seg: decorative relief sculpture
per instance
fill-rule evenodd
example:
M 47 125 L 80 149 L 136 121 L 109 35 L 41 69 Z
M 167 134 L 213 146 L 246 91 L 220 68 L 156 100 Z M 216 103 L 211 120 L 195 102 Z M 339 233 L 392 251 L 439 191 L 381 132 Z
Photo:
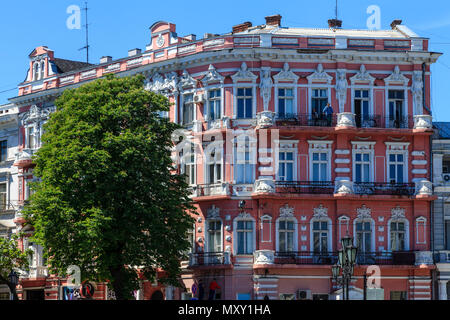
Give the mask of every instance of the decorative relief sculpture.
M 262 69 L 261 73 L 260 90 L 263 101 L 264 111 L 268 111 L 268 106 L 271 98 L 271 94 L 272 90 L 273 82 L 270 75 L 270 68 L 266 69 Z
M 418 115 L 414 116 L 414 129 L 432 129 L 433 127 L 432 123 L 433 119 L 431 115 Z
M 364 220 L 365 219 L 370 219 L 371 217 L 371 209 L 365 206 L 367 205 L 363 204 L 362 207 L 357 209 L 357 215 L 358 219 Z
M 323 218 L 328 218 L 328 208 L 324 207 L 321 203 L 318 208 L 314 208 L 314 212 L 313 217 L 318 219 Z
M 256 122 L 257 127 L 262 128 L 266 128 L 270 127 L 274 125 L 274 121 L 275 115 L 273 112 L 269 111 L 264 111 L 257 114 L 257 124 Z
M 400 207 L 399 205 L 391 210 L 391 218 L 394 220 L 398 219 L 402 219 L 405 218 L 405 209 Z
M 208 219 L 213 219 L 220 218 L 220 209 L 218 208 L 214 205 L 213 204 L 211 208 L 207 210 L 207 215 Z
M 280 217 L 287 218 L 294 217 L 294 208 L 289 206 L 287 203 L 286 205 L 281 207 L 280 210 Z
M 417 115 L 422 115 L 423 113 L 423 86 L 422 71 L 414 71 L 412 79 L 412 83 L 411 90 L 413 96 L 414 106 L 414 114 Z
M 348 85 L 346 77 L 346 71 L 344 70 L 338 70 L 337 73 L 336 78 L 337 76 L 336 83 L 336 91 L 337 99 L 339 103 L 339 111 L 340 113 L 344 112 L 344 109 L 347 97 L 347 91 Z

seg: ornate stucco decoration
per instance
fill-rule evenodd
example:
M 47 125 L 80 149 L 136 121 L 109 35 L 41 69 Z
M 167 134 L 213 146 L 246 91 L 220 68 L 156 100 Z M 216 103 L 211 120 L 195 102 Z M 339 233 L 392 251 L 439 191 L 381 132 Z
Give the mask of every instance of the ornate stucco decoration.
M 357 74 L 350 78 L 351 84 L 353 85 L 357 82 L 369 82 L 371 86 L 372 85 L 374 84 L 375 78 L 370 75 L 366 68 L 364 64 L 362 64 L 360 68 L 360 70 Z
M 356 125 L 355 118 L 355 114 L 347 112 L 342 112 L 337 115 L 337 127 L 355 127 Z
M 288 204 L 283 205 L 285 206 L 280 207 L 280 217 L 285 218 L 289 218 L 294 217 L 294 208 L 289 206 Z
M 151 81 L 148 81 L 145 87 L 147 88 L 145 89 L 152 91 L 156 93 L 160 93 L 163 90 L 164 86 L 164 79 L 162 75 L 158 73 L 156 73 L 151 77 Z
M 231 76 L 233 82 L 243 81 L 247 81 L 256 82 L 257 76 L 248 70 L 247 64 L 244 62 L 243 62 L 239 71 L 235 74 Z
M 333 78 L 324 71 L 322 64 L 319 64 L 315 72 L 308 76 L 307 77 L 307 78 L 310 83 L 313 82 L 326 82 L 329 84 L 330 84 Z
M 349 180 L 339 180 L 335 181 L 335 194 L 352 194 L 354 193 L 353 186 L 353 182 Z
M 273 264 L 274 262 L 274 252 L 270 250 L 259 250 L 254 252 L 254 264 L 258 265 L 269 264 Z
M 270 67 L 268 68 L 262 68 L 261 72 L 260 89 L 261 96 L 263 99 L 263 103 L 264 111 L 267 111 L 270 100 L 271 99 L 273 82 L 270 73 Z
M 317 219 L 328 218 L 328 208 L 324 207 L 321 203 L 318 208 L 314 208 L 314 212 L 313 217 Z
M 277 83 L 281 80 L 282 81 L 291 81 L 295 83 L 297 83 L 299 78 L 299 76 L 295 75 L 290 69 L 290 67 L 288 63 L 286 62 L 283 67 L 283 70 L 279 73 L 273 76 L 275 83 Z
M 264 111 L 257 114 L 257 123 L 256 123 L 259 128 L 267 128 L 273 126 L 274 122 L 275 115 L 273 112 L 269 111 Z
M 210 209 L 207 210 L 207 218 L 209 219 L 213 219 L 220 218 L 220 209 L 218 208 L 214 205 L 212 205 Z
M 274 193 L 275 191 L 275 184 L 273 180 L 261 179 L 255 181 L 255 192 L 258 193 Z
M 167 92 L 173 92 L 171 93 L 178 91 L 177 89 L 178 81 L 178 75 L 175 73 L 177 72 L 171 72 L 167 74 L 166 73 L 166 77 L 164 81 L 163 90 Z
M 431 115 L 417 115 L 415 116 L 414 117 L 414 129 L 432 129 L 432 123 L 433 119 Z
M 339 111 L 340 113 L 344 112 L 344 109 L 347 97 L 347 91 L 348 85 L 346 77 L 346 71 L 344 70 L 338 70 L 336 74 L 336 93 L 337 99 L 339 103 Z
M 426 195 L 431 196 L 433 193 L 433 189 L 432 182 L 431 182 L 427 180 L 423 180 L 419 181 L 416 181 L 415 184 L 415 194 L 418 195 Z
M 184 70 L 179 82 L 178 86 L 180 89 L 189 88 L 195 88 L 197 84 L 197 80 L 194 79 L 187 71 L 188 70 Z
M 49 118 L 50 114 L 56 111 L 56 107 L 55 106 L 43 107 L 39 107 L 36 105 L 32 105 L 29 111 L 25 113 L 20 115 L 19 117 L 23 125 L 34 123 L 38 123 L 46 120 Z
M 252 217 L 250 213 L 244 211 L 240 213 L 239 212 L 238 218 L 241 219 L 251 219 Z
M 413 73 L 411 91 L 413 96 L 414 106 L 414 114 L 417 115 L 422 115 L 423 113 L 423 86 L 422 71 L 414 71 Z
M 398 65 L 397 66 L 396 65 L 392 74 L 386 78 L 385 77 L 385 82 L 388 83 L 399 83 L 405 85 L 403 86 L 407 86 L 409 82 L 409 79 L 402 74 Z
M 225 78 L 218 73 L 215 67 L 211 64 L 210 63 L 207 73 L 202 80 L 202 82 L 207 83 L 214 83 L 216 82 L 223 83 Z
M 405 218 L 405 209 L 400 207 L 399 205 L 391 210 L 391 218 L 394 220 L 398 219 L 402 219 Z
M 371 219 L 371 209 L 367 207 L 363 203 L 362 207 L 357 209 L 357 218 L 362 220 L 367 219 Z

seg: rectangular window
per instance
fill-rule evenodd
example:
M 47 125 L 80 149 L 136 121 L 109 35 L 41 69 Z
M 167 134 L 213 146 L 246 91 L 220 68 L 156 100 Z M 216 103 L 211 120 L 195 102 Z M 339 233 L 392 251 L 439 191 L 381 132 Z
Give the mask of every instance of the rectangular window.
M 390 247 L 391 245 L 391 251 L 404 251 L 405 249 L 405 223 L 403 222 L 391 222 L 391 231 L 390 229 L 391 242 Z
M 236 149 L 235 158 L 235 179 L 237 184 L 254 184 L 254 175 L 255 167 L 253 154 L 248 137 L 246 137 L 245 141 L 238 141 Z
M 355 118 L 357 126 L 358 127 L 371 127 L 369 120 L 369 90 L 355 90 L 354 101 L 354 106 Z
M 222 225 L 221 221 L 217 220 L 212 220 L 214 221 L 208 221 L 208 248 L 209 252 L 213 253 L 222 252 L 222 242 L 221 233 Z
M 6 210 L 7 206 L 7 186 L 4 182 L 3 184 L 0 184 L 0 210 Z
M 253 253 L 253 221 L 238 221 L 237 224 L 237 254 L 244 255 L 249 255 Z
M 371 223 L 369 222 L 360 222 L 356 223 L 356 233 L 357 237 L 356 238 L 358 250 L 358 252 L 365 253 L 370 253 L 372 250 L 371 244 L 372 236 Z
M 389 171 L 388 173 L 389 183 L 402 183 L 406 182 L 406 177 L 404 177 L 405 159 L 405 157 L 403 153 L 396 153 L 394 154 L 389 154 L 388 165 Z
M 279 252 L 290 252 L 294 251 L 294 230 L 295 230 L 293 221 L 286 220 L 282 220 L 280 221 L 279 222 Z
M 313 152 L 312 155 L 312 161 L 313 181 L 328 181 L 328 153 L 326 152 Z
M 294 179 L 294 152 L 280 152 L 279 155 L 279 180 L 282 181 L 293 181 Z
M 5 139 L 4 141 L 0 141 L 0 152 L 0 162 L 6 161 L 7 159 L 7 142 Z
M 405 126 L 404 117 L 404 107 L 403 109 L 404 101 L 404 90 L 389 90 L 388 96 L 389 110 L 389 128 L 402 128 Z
M 296 113 L 294 109 L 294 92 L 292 88 L 281 88 L 279 89 L 278 90 L 278 104 L 279 118 L 289 118 Z
M 211 184 L 216 184 L 221 183 L 222 177 L 222 167 L 221 163 L 222 159 L 220 150 L 215 149 L 217 150 L 212 151 L 209 158 L 208 159 L 208 183 Z
M 28 149 L 34 149 L 35 147 L 35 136 L 34 127 L 28 127 L 27 131 L 28 137 L 27 145 Z
M 313 116 L 321 119 L 323 111 L 326 106 L 328 102 L 328 98 L 327 96 L 328 90 L 326 89 L 313 89 L 312 92 L 312 99 L 311 103 L 312 105 L 311 111 Z
M 221 89 L 216 89 L 214 90 L 210 90 L 208 94 L 208 102 L 209 110 L 208 108 L 209 116 L 209 120 L 216 120 L 220 119 L 222 114 L 221 109 Z
M 313 245 L 314 253 L 324 253 L 328 252 L 328 222 L 324 221 L 314 221 L 313 224 Z
M 183 162 L 182 170 L 182 174 L 185 174 L 187 183 L 191 185 L 195 185 L 196 184 L 195 163 L 195 149 L 193 144 L 192 143 L 190 151 L 187 155 L 183 155 L 183 153 L 180 154 L 181 157 Z
M 195 106 L 193 98 L 195 96 L 192 94 L 187 94 L 183 96 L 183 113 L 182 117 L 183 125 L 191 125 L 194 119 L 194 108 Z
M 355 182 L 371 182 L 370 168 L 371 168 L 370 154 L 368 153 L 356 153 L 355 156 L 354 166 L 355 174 L 354 173 L 355 178 Z
M 251 88 L 238 88 L 237 91 L 237 118 L 240 119 L 249 119 L 253 118 L 253 89 Z

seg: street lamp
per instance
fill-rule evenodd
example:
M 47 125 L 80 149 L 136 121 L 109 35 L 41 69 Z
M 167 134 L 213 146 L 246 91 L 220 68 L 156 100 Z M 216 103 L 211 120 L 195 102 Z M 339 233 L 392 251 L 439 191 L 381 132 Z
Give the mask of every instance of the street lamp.
M 345 300 L 349 300 L 349 283 L 353 274 L 354 270 L 354 266 L 356 262 L 357 252 L 357 247 L 353 246 L 353 239 L 348 235 L 341 239 L 341 243 L 342 247 L 338 254 L 338 264 L 335 264 L 332 268 L 332 275 L 334 279 L 337 284 L 342 286 L 343 297 L 345 295 Z M 343 278 L 339 279 L 340 269 L 342 269 L 342 277 Z
M 19 278 L 17 274 L 14 270 L 11 270 L 11 272 L 8 276 L 8 281 L 12 286 L 13 290 L 11 290 L 12 300 L 15 300 L 16 296 L 15 289 L 19 282 Z

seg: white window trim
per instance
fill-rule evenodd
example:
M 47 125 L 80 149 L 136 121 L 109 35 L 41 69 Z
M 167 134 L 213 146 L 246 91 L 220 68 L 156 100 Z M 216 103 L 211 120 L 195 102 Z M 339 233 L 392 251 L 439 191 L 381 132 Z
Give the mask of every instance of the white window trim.
M 376 239 L 375 232 L 376 234 L 375 225 L 375 220 L 372 218 L 365 218 L 363 219 L 359 218 L 355 218 L 353 224 L 353 225 L 354 245 L 357 246 L 357 235 L 356 224 L 359 223 L 370 222 L 371 230 L 371 246 L 370 251 L 365 253 L 371 253 L 376 252 Z
M 369 159 L 370 163 L 374 164 L 374 149 L 376 142 L 362 141 L 351 141 L 352 147 L 352 170 L 353 172 L 352 177 L 353 175 L 352 181 L 356 181 L 356 154 L 363 153 L 368 153 L 369 155 Z M 371 165 L 370 168 L 369 172 L 370 176 L 369 182 L 373 182 L 376 180 L 375 177 L 375 165 Z
M 223 183 L 225 181 L 224 176 L 225 169 L 224 166 L 224 159 L 223 148 L 224 142 L 222 141 L 216 141 L 211 143 L 205 148 L 204 153 L 204 166 L 203 164 L 204 172 L 204 183 L 205 185 L 209 184 L 210 178 L 210 176 L 209 165 L 214 163 L 216 164 L 220 164 L 221 166 L 221 179 L 220 183 Z M 213 161 L 210 161 L 210 157 L 209 155 L 213 152 L 211 151 L 217 152 L 215 153 L 220 152 L 221 156 L 221 158 L 220 162 Z
M 410 246 L 409 245 L 410 240 L 409 229 L 409 223 L 408 219 L 404 218 L 392 219 L 391 217 L 387 222 L 388 235 L 387 250 L 388 252 L 392 252 L 391 247 L 391 222 L 401 222 L 405 223 L 405 251 L 408 251 Z
M 233 88 L 233 119 L 235 120 L 246 121 L 251 121 L 251 120 L 256 118 L 257 100 L 256 80 L 255 80 L 251 82 L 238 82 L 234 83 Z M 240 119 L 242 118 L 237 118 L 238 106 L 238 102 L 237 104 L 238 97 L 237 92 L 239 88 L 252 88 L 252 119 L 248 118 Z
M 426 229 L 427 219 L 423 216 L 419 216 L 421 217 L 416 218 L 415 222 L 416 226 L 416 244 L 427 244 L 427 227 Z M 419 242 L 419 228 L 418 230 L 419 223 L 423 223 L 424 229 L 424 242 Z
M 184 96 L 187 95 L 192 94 L 194 98 L 197 91 L 194 87 L 193 89 L 185 90 L 180 94 L 180 117 L 179 121 L 183 126 L 187 124 L 184 124 L 183 113 L 184 115 Z M 197 120 L 197 105 L 194 101 L 192 102 L 193 106 L 193 122 Z M 189 124 L 192 125 L 193 123 Z
M 389 169 L 390 164 L 389 155 L 394 154 L 402 154 L 404 157 L 404 167 L 403 171 L 404 181 L 403 183 L 408 183 L 409 181 L 409 170 L 408 172 L 409 165 L 409 156 L 408 158 L 409 151 L 408 151 L 410 143 L 394 142 L 385 142 L 386 146 L 386 171 L 385 180 L 388 184 L 390 182 L 389 177 L 390 174 Z
M 261 217 L 260 230 L 261 238 L 260 236 L 261 241 L 259 242 L 264 243 L 271 243 L 272 241 L 272 218 L 271 216 L 266 214 L 267 215 L 265 215 Z M 267 225 L 269 229 L 269 240 L 265 241 L 264 239 L 264 235 L 263 230 L 264 232 L 264 223 L 267 223 Z M 264 222 L 267 221 L 269 222 Z
M 233 251 L 235 256 L 248 256 L 252 254 L 238 254 L 238 244 L 237 227 L 237 223 L 240 221 L 252 221 L 253 223 L 252 236 L 252 243 L 253 253 L 256 249 L 256 220 L 249 214 L 247 212 L 236 217 L 233 221 Z
M 232 141 L 233 145 L 232 152 L 232 162 L 233 174 L 232 172 L 233 178 L 233 184 L 238 185 L 248 185 L 246 184 L 237 184 L 236 181 L 237 181 L 236 176 L 236 168 L 237 164 L 236 162 L 237 150 L 239 142 L 237 141 L 242 140 L 246 137 L 249 137 L 250 162 L 250 164 L 254 165 L 254 169 L 253 176 L 254 180 L 256 180 L 256 169 L 258 152 L 257 147 L 257 139 L 252 135 L 244 134 L 246 133 L 239 134 L 238 130 L 237 132 L 235 132 L 236 136 Z
M 327 221 L 328 230 L 327 245 L 328 253 L 332 253 L 333 252 L 332 243 L 332 221 L 329 217 L 325 218 L 319 218 L 313 217 L 310 221 L 310 251 L 313 255 L 314 251 L 314 236 L 313 223 L 316 222 L 320 222 Z
M 360 90 L 368 90 L 369 92 L 369 97 L 367 98 L 369 101 L 369 116 L 371 116 L 375 115 L 374 108 L 374 104 L 373 93 L 374 89 L 373 85 L 352 85 L 351 96 L 351 108 L 353 114 L 357 114 L 355 112 L 355 91 Z
M 331 106 L 331 92 L 332 86 L 330 85 L 318 83 L 310 83 L 308 86 L 308 97 L 309 97 L 307 114 L 312 116 L 312 91 L 317 89 L 318 90 L 327 90 L 327 96 L 328 102 Z M 335 109 L 337 108 L 333 108 L 334 113 L 337 113 Z M 323 111 L 322 109 L 321 112 Z
M 299 114 L 298 105 L 298 100 L 297 96 L 298 86 L 294 83 L 290 83 L 286 82 L 280 83 L 276 82 L 274 86 L 275 94 L 274 93 L 275 103 L 275 111 L 277 118 L 279 114 L 279 97 L 278 90 L 281 89 L 292 89 L 293 91 L 293 99 L 292 97 L 293 105 L 293 112 L 294 116 Z
M 225 116 L 225 112 L 224 108 L 225 104 L 225 95 L 224 97 L 225 91 L 223 85 L 213 85 L 205 88 L 204 87 L 206 96 L 205 99 L 206 102 L 204 108 L 204 120 L 207 122 L 214 121 L 210 119 L 209 102 L 209 95 L 210 91 L 219 90 L 220 90 L 221 94 L 220 101 L 220 105 L 221 111 L 220 118 L 221 120 Z M 215 119 L 218 120 L 220 119 Z
M 189 186 L 196 186 L 198 181 L 197 180 L 197 147 L 198 147 L 196 143 L 192 141 L 186 141 L 188 142 L 191 148 L 194 147 L 194 158 L 193 162 L 194 170 L 195 183 L 194 184 L 190 184 L 189 182 Z M 191 164 L 191 162 L 187 163 L 183 161 L 184 157 L 185 157 L 184 151 L 185 149 L 183 148 L 182 150 L 178 151 L 178 158 L 180 152 L 183 152 L 183 158 L 181 159 L 180 160 L 180 170 L 182 174 L 185 174 L 184 169 L 184 165 Z M 192 149 L 190 149 L 189 151 L 190 153 Z
M 211 219 L 206 219 L 205 224 L 205 228 L 204 232 L 205 236 L 205 252 L 211 253 L 212 252 L 213 252 L 210 247 L 211 244 L 209 242 L 209 230 L 208 232 L 209 227 L 209 223 L 214 221 L 219 221 L 221 224 L 220 234 L 221 246 L 221 250 L 218 252 L 222 252 L 224 251 L 223 230 L 224 226 L 223 222 L 221 218 L 209 218 Z
M 347 216 L 340 216 L 338 219 L 338 226 L 339 234 L 338 243 L 340 243 L 340 240 L 348 234 L 349 234 L 350 228 L 350 218 Z M 347 231 L 345 234 L 342 234 L 342 226 L 346 227 Z
M 276 180 L 280 182 L 279 169 L 279 155 L 280 151 L 283 152 L 292 152 L 293 154 L 293 181 L 298 181 L 299 179 L 298 164 L 297 158 L 298 160 L 298 145 L 299 141 L 297 140 L 274 140 L 276 146 L 275 151 L 275 160 L 276 176 Z
M 389 91 L 392 90 L 404 91 L 404 102 L 403 106 L 404 116 L 407 120 L 409 115 L 408 111 L 409 107 L 408 96 L 408 87 L 407 85 L 403 86 L 389 86 L 389 82 L 387 82 L 385 88 L 385 116 L 386 114 L 385 124 L 386 128 L 389 128 L 389 116 L 390 118 L 389 109 Z
M 332 173 L 331 175 L 332 165 L 331 167 L 332 161 L 332 145 L 334 141 L 327 141 L 317 140 L 319 141 L 312 140 L 308 140 L 309 146 L 309 155 L 308 153 L 309 161 L 309 174 L 308 181 L 313 181 L 313 153 L 316 152 L 328 153 L 327 160 L 328 161 L 327 168 L 327 181 L 331 181 Z
M 282 220 L 287 221 L 291 221 L 294 223 L 293 242 L 293 252 L 298 252 L 298 222 L 296 218 L 294 217 L 280 217 L 276 219 L 276 250 L 277 252 L 281 252 L 280 248 L 279 231 L 279 222 Z

